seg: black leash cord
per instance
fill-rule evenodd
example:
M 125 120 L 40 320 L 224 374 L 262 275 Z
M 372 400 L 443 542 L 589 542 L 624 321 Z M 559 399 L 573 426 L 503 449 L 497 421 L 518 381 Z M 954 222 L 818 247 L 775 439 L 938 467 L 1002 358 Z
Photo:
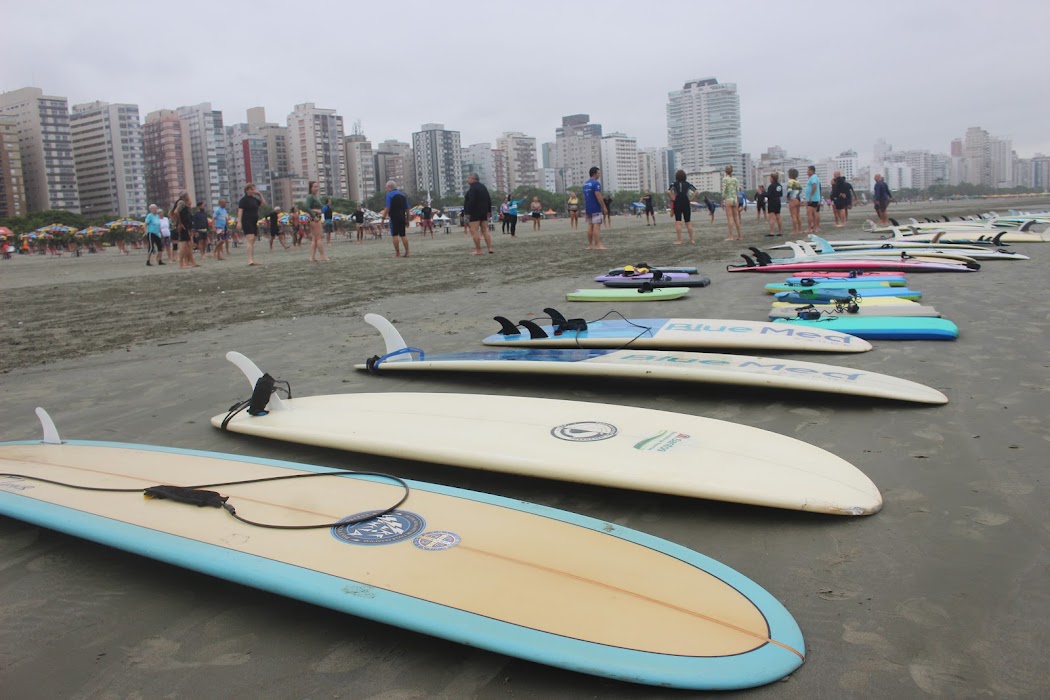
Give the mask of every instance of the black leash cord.
M 605 319 L 614 314 L 627 323 L 642 330 L 637 335 L 624 343 L 620 346 L 612 349 L 615 351 L 625 349 L 635 341 L 642 337 L 647 333 L 653 333 L 653 328 L 635 323 L 628 319 L 615 309 L 608 312 L 604 315 L 596 319 L 587 321 L 588 324 L 596 323 Z M 578 349 L 584 349 L 579 340 L 579 335 L 581 331 L 576 331 L 574 337 Z
M 402 505 L 410 494 L 411 489 L 403 479 L 392 475 L 376 472 L 364 472 L 344 469 L 328 472 L 302 473 L 263 478 L 180 487 L 167 487 L 182 492 L 200 492 L 201 489 L 302 478 L 349 475 L 378 477 L 391 480 L 401 486 L 404 492 L 401 498 L 394 504 L 380 511 L 371 513 L 360 518 L 320 524 L 302 525 L 280 525 L 255 522 L 238 515 L 234 507 L 226 502 L 228 497 L 218 497 L 216 502 L 207 504 L 216 507 L 221 507 L 237 520 L 250 525 L 263 528 L 289 530 L 321 529 L 360 523 L 388 514 Z M 135 488 L 125 489 L 94 487 L 72 484 L 30 475 L 9 473 L 0 473 L 0 477 L 13 477 L 46 483 L 78 490 L 115 493 L 144 493 L 151 496 L 150 491 L 161 487 Z M 172 498 L 171 493 L 163 497 Z M 171 500 L 181 500 L 176 497 Z

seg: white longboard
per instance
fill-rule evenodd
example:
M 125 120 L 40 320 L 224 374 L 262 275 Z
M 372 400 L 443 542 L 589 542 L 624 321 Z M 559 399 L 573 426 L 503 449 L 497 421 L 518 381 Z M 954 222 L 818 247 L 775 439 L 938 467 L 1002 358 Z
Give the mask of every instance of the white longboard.
M 319 396 L 271 401 L 266 415 L 222 414 L 212 417 L 212 425 L 235 432 L 284 441 L 560 480 L 782 508 L 845 515 L 871 514 L 881 509 L 882 497 L 872 481 L 853 465 L 827 451 L 787 436 L 727 422 L 663 411 L 615 405 L 526 397 L 433 393 L 368 393 Z M 262 372 L 241 353 L 230 352 L 226 357 L 243 370 L 253 386 Z
M 386 346 L 384 355 L 354 366 L 359 370 L 368 370 L 377 372 L 434 371 L 596 376 L 711 383 L 844 394 L 935 404 L 947 403 L 947 398 L 941 392 L 921 384 L 892 376 L 831 365 L 744 355 L 650 350 L 546 349 L 521 348 L 491 351 L 432 354 L 408 347 L 401 335 L 387 319 L 377 314 L 367 314 L 363 319 L 381 332 Z

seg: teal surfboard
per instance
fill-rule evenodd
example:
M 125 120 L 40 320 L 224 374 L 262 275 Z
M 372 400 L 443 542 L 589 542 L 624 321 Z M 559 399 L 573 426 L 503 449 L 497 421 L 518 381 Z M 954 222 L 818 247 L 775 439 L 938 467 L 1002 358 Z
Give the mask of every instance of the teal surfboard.
M 835 330 L 865 339 L 898 340 L 953 340 L 958 337 L 959 329 L 952 321 L 937 317 L 885 317 L 845 315 L 826 316 L 820 320 L 776 319 L 774 323 L 804 326 L 816 329 Z

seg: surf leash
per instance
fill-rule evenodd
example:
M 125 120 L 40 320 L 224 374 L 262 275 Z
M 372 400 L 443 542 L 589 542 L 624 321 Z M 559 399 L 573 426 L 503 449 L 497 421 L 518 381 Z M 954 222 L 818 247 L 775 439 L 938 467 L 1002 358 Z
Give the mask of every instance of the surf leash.
M 243 410 L 247 409 L 248 414 L 254 416 L 262 416 L 268 413 L 265 409 L 269 402 L 270 396 L 280 390 L 285 392 L 288 399 L 293 398 L 289 381 L 276 379 L 267 373 L 265 373 L 257 380 L 251 398 L 236 403 L 230 407 L 227 415 L 221 423 L 221 429 L 226 430 L 228 424 L 233 417 Z
M 142 488 L 114 488 L 94 487 L 63 482 L 24 474 L 0 473 L 0 477 L 15 477 L 85 491 L 112 493 L 141 493 L 149 500 L 169 500 L 199 507 L 222 508 L 238 521 L 252 526 L 269 529 L 292 530 L 322 529 L 356 524 L 384 516 L 401 506 L 412 492 L 406 481 L 393 475 L 376 472 L 366 472 L 344 469 L 338 469 L 327 472 L 310 472 L 270 477 L 187 486 L 159 485 Z M 302 478 L 350 475 L 376 477 L 393 481 L 404 489 L 401 498 L 394 504 L 380 511 L 370 511 L 361 517 L 317 524 L 297 525 L 284 525 L 252 521 L 238 514 L 234 506 L 228 502 L 230 497 L 208 489 Z
M 545 307 L 544 311 L 548 313 L 552 324 L 562 332 L 566 331 L 575 332 L 574 339 L 579 349 L 584 349 L 579 340 L 580 333 L 586 331 L 588 324 L 593 324 L 602 321 L 614 314 L 629 325 L 641 329 L 638 334 L 612 351 L 626 349 L 632 343 L 647 334 L 653 334 L 653 328 L 632 321 L 616 310 L 611 310 L 601 317 L 588 321 L 581 319 L 565 319 L 557 310 Z
M 378 369 L 381 364 L 390 358 L 405 354 L 414 354 L 418 355 L 415 361 L 423 361 L 425 358 L 425 353 L 422 349 L 406 346 L 380 356 L 376 355 L 366 360 L 366 368 L 374 374 L 379 374 Z

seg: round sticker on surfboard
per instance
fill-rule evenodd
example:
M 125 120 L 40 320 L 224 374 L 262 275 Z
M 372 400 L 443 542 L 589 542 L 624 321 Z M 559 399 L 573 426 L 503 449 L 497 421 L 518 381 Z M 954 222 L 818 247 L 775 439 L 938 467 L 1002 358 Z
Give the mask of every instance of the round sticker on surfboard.
M 414 537 L 425 529 L 425 520 L 420 516 L 409 511 L 396 510 L 377 517 L 352 524 L 338 525 L 332 529 L 332 536 L 344 542 L 361 545 L 384 545 L 403 541 Z M 372 514 L 378 514 L 382 512 L 377 510 L 360 513 L 346 517 L 347 521 L 355 521 Z
M 614 437 L 618 432 L 617 427 L 609 423 L 594 421 L 581 421 L 561 425 L 552 429 L 551 434 L 558 439 L 577 442 L 587 442 L 603 440 Z

